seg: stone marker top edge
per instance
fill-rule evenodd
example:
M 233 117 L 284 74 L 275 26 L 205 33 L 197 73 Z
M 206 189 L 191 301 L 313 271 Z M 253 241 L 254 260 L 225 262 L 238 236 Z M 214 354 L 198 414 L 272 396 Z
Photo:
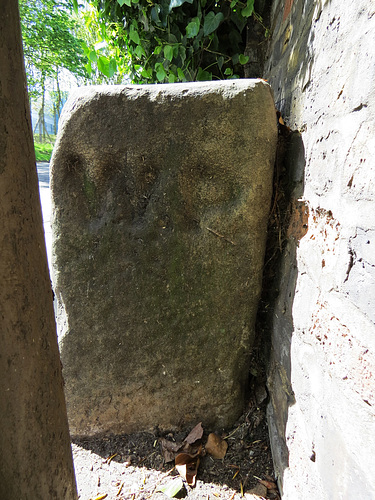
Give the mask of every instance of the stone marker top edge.
M 102 93 L 115 94 L 121 94 L 128 91 L 133 92 L 148 93 L 165 94 L 169 95 L 178 94 L 185 89 L 193 92 L 206 91 L 210 90 L 214 91 L 230 89 L 233 89 L 237 92 L 247 88 L 252 88 L 260 84 L 269 87 L 269 85 L 264 79 L 229 79 L 227 80 L 205 81 L 186 82 L 155 84 L 135 84 L 113 85 L 93 85 L 78 87 L 70 93 L 71 95 L 78 94 Z
M 154 84 L 102 85 L 85 86 L 74 89 L 70 94 L 61 116 L 59 126 L 59 135 L 72 114 L 87 103 L 103 96 L 114 97 L 119 97 L 123 96 L 130 100 L 135 100 L 142 97 L 147 97 L 150 102 L 162 102 L 164 98 L 177 99 L 184 97 L 193 96 L 198 97 L 201 95 L 212 94 L 221 95 L 223 99 L 230 99 L 248 90 L 263 89 L 267 89 L 269 96 L 273 102 L 273 97 L 270 85 L 264 79 L 236 79 L 234 80 L 226 80 L 195 82 L 182 82 L 176 83 Z
M 265 81 L 261 79 L 237 79 L 233 80 L 226 80 L 195 82 L 182 82 L 176 83 L 154 84 L 98 85 L 78 87 L 70 93 L 68 101 L 71 102 L 78 99 L 88 100 L 93 98 L 97 95 L 106 95 L 110 96 L 123 95 L 130 99 L 135 99 L 147 95 L 151 101 L 164 97 L 176 97 L 189 94 L 193 95 L 197 95 L 205 93 L 219 93 L 226 97 L 231 97 L 247 89 L 253 89 L 258 86 L 264 86 L 270 88 L 269 84 Z

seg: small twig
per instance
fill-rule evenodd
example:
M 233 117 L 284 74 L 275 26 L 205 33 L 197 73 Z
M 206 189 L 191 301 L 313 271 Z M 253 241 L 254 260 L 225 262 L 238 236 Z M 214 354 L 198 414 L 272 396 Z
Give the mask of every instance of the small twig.
M 139 466 L 145 462 L 147 460 L 153 455 L 157 452 L 152 452 L 152 453 L 148 455 L 139 462 L 138 465 Z
M 116 495 L 117 496 L 119 496 L 122 490 L 124 483 L 125 482 L 122 482 Z
M 241 426 L 240 424 L 237 428 L 228 435 L 223 438 L 223 439 L 227 439 L 237 432 L 237 431 Z
M 117 456 L 118 456 L 118 453 L 116 453 L 106 459 L 106 463 L 109 464 L 110 464 L 113 459 Z
M 223 239 L 228 242 L 235 246 L 236 244 L 236 243 L 222 235 L 216 231 L 208 227 L 206 227 L 207 230 L 216 236 Z

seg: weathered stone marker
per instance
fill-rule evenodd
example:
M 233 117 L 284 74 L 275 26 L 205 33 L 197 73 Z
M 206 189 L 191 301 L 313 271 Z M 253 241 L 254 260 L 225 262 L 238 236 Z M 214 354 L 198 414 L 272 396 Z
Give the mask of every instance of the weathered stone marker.
M 163 85 L 92 87 L 78 90 L 66 104 L 52 161 L 52 186 L 54 209 L 54 246 L 55 290 L 59 306 L 60 344 L 71 433 L 77 435 L 105 432 L 128 432 L 158 426 L 165 429 L 183 426 L 202 420 L 206 426 L 226 427 L 232 424 L 242 411 L 254 333 L 254 323 L 261 286 L 261 279 L 277 134 L 274 105 L 269 86 L 260 80 L 228 81 Z

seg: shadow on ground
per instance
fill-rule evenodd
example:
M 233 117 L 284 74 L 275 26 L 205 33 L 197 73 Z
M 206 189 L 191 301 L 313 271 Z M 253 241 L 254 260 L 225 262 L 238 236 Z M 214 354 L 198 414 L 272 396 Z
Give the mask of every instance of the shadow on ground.
M 107 498 L 139 500 L 149 498 L 166 498 L 164 494 L 156 492 L 158 487 L 167 484 L 178 474 L 174 468 L 174 462 L 164 462 L 160 440 L 163 437 L 171 441 L 182 442 L 186 436 L 186 432 L 178 434 L 162 433 L 156 429 L 151 433 L 143 432 L 125 435 L 83 438 L 73 440 L 73 449 L 78 487 L 81 499 L 95 498 L 101 494 L 107 494 Z M 191 499 L 207 499 L 212 498 L 233 499 L 242 497 L 242 494 L 253 492 L 255 487 L 266 498 L 278 498 L 277 494 L 269 491 L 257 479 L 273 480 L 273 469 L 266 420 L 266 400 L 258 406 L 255 399 L 249 403 L 245 412 L 233 428 L 222 436 L 228 442 L 228 449 L 225 458 L 221 460 L 214 459 L 208 454 L 201 459 L 197 476 L 196 488 L 185 487 L 184 497 Z M 89 459 L 86 455 L 86 470 L 82 469 L 81 457 L 85 450 L 89 452 Z M 101 478 L 109 474 L 112 482 L 105 486 Z M 212 429 L 204 429 L 203 445 Z M 91 490 L 88 492 L 87 483 L 90 474 L 92 475 Z M 112 489 L 112 496 L 108 489 Z

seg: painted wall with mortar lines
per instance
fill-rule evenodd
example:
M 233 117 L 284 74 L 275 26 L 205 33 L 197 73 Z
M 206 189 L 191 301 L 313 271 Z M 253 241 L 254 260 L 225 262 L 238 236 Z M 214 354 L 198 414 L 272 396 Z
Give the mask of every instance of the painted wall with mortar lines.
M 285 499 L 369 499 L 375 497 L 373 481 L 373 450 L 375 443 L 375 188 L 375 2 L 366 0 L 348 3 L 335 0 L 274 0 L 271 13 L 272 33 L 264 75 L 273 89 L 276 105 L 290 129 L 300 131 L 301 151 L 295 158 L 291 180 L 294 186 L 292 204 L 306 206 L 307 231 L 298 231 L 298 219 L 293 218 L 281 266 L 281 285 L 273 316 L 271 359 L 267 378 L 271 397 L 268 414 L 275 467 Z

